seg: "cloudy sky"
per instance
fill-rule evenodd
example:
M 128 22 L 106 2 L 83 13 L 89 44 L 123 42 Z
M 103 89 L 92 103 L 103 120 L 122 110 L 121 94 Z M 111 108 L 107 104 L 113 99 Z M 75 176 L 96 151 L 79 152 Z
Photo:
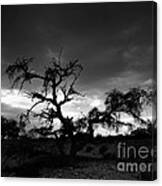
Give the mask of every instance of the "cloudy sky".
M 33 68 L 41 72 L 53 56 L 57 56 L 61 46 L 63 49 L 63 59 L 66 61 L 78 58 L 84 69 L 77 85 L 78 89 L 86 95 L 84 98 L 79 98 L 68 104 L 65 109 L 66 114 L 76 115 L 81 112 L 85 113 L 94 106 L 97 106 L 103 110 L 103 103 L 105 96 L 105 92 L 113 88 L 118 88 L 124 90 L 136 86 L 150 84 L 153 78 L 153 31 L 152 2 L 142 2 L 132 3 L 106 3 L 84 4 L 40 5 L 18 5 L 2 6 L 2 71 L 2 77 L 1 106 L 2 113 L 10 117 L 14 117 L 22 111 L 30 107 L 31 101 L 24 97 L 23 93 L 18 93 L 18 89 L 10 90 L 11 85 L 5 73 L 6 67 L 10 64 L 18 57 L 24 56 L 35 57 Z M 32 88 L 39 89 L 36 83 L 30 86 L 28 84 L 25 89 L 29 90 Z

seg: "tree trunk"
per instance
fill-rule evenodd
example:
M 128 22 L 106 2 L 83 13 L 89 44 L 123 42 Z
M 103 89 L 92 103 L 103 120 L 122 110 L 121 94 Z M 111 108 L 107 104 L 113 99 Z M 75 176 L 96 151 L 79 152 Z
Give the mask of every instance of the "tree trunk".
M 64 149 L 63 146 L 61 137 L 56 137 L 56 145 L 58 149 L 61 156 L 64 156 L 65 154 L 63 150 Z
M 75 136 L 73 134 L 73 124 L 71 120 L 72 119 L 66 118 L 64 118 L 63 114 L 62 116 L 61 108 L 59 107 L 57 107 L 58 112 L 60 121 L 62 122 L 65 134 L 65 135 L 67 134 L 71 142 L 70 153 L 70 157 L 73 158 L 74 158 L 77 152 L 76 144 L 75 140 Z M 64 150 L 63 152 L 62 147 L 60 144 L 60 150 L 62 153 L 63 155 Z
M 75 137 L 73 137 L 75 136 L 71 137 L 71 142 L 70 155 L 73 160 L 76 156 L 77 150 L 77 146 L 75 141 Z
M 93 126 L 93 124 L 90 120 L 89 123 L 89 127 L 88 128 L 91 141 L 93 138 L 94 131 Z

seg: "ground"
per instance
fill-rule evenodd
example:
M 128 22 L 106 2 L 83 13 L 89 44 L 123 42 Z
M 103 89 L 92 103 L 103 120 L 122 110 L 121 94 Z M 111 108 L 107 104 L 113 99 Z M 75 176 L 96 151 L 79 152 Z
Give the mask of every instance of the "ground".
M 8 140 L 2 141 L 2 176 L 7 177 L 31 177 L 54 178 L 79 179 L 93 179 L 116 180 L 143 180 L 147 180 L 152 178 L 152 174 L 143 173 L 137 172 L 131 173 L 121 172 L 117 171 L 117 163 L 119 160 L 117 159 L 116 152 L 117 144 L 114 139 L 110 139 L 106 140 L 99 140 L 94 143 L 87 143 L 77 154 L 75 158 L 72 158 L 68 155 L 64 156 L 60 156 L 58 150 L 54 141 L 52 140 Z M 130 140 L 129 144 L 139 144 L 137 145 L 151 144 L 149 140 L 138 140 L 134 141 Z

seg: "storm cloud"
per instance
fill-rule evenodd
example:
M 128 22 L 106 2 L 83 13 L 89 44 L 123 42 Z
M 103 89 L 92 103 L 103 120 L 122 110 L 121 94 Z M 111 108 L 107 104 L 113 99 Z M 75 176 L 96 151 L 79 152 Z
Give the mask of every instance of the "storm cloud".
M 97 96 L 97 99 L 103 100 L 105 92 L 113 88 L 127 89 L 133 86 L 138 86 L 142 83 L 153 78 L 153 37 L 152 6 L 152 2 L 133 2 L 129 3 L 109 3 L 65 4 L 33 5 L 12 5 L 2 6 L 2 89 L 10 89 L 10 83 L 5 73 L 6 66 L 12 62 L 18 57 L 23 56 L 36 57 L 33 65 L 38 71 L 42 71 L 44 67 L 50 60 L 54 56 L 58 55 L 60 48 L 63 48 L 63 61 L 67 61 L 78 58 L 84 69 L 78 82 L 77 87 L 87 95 L 89 99 Z M 81 110 L 87 107 L 84 105 Z M 30 88 L 27 84 L 26 89 Z

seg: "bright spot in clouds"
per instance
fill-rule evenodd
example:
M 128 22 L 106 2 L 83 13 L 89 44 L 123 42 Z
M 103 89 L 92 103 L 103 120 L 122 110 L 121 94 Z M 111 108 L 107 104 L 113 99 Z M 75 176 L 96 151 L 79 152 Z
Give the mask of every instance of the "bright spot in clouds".
M 93 107 L 97 107 L 101 104 L 101 100 L 100 100 L 96 98 L 97 99 L 92 100 L 92 103 L 90 105 Z
M 76 118 L 80 116 L 81 116 L 81 112 L 85 114 L 94 107 L 97 107 L 102 109 L 104 107 L 103 100 L 100 99 L 96 96 L 94 95 L 92 96 L 78 97 L 74 98 L 71 102 L 69 102 L 63 106 L 63 114 L 66 116 L 68 116 Z M 33 101 L 23 92 L 19 92 L 19 90 L 17 89 L 9 90 L 11 89 L 2 89 L 1 92 L 1 103 L 5 104 L 11 107 L 11 109 L 18 108 L 22 109 L 23 110 L 29 109 L 37 100 L 33 100 Z M 36 105 L 38 106 L 33 110 L 38 111 L 46 105 L 44 104 L 40 104 L 42 105 Z M 58 97 L 58 101 L 60 101 L 63 99 L 63 95 L 59 92 Z
M 76 119 L 82 115 L 82 113 L 87 114 L 93 107 L 97 107 L 101 110 L 105 110 L 104 101 L 99 98 L 98 96 L 94 95 L 92 96 L 78 97 L 70 102 L 69 102 L 63 106 L 63 114 L 66 116 L 74 117 Z M 2 89 L 1 92 L 1 103 L 5 104 L 11 107 L 12 111 L 14 108 L 18 108 L 22 109 L 22 111 L 30 108 L 36 101 L 37 100 L 32 101 L 31 99 L 27 97 L 25 93 L 21 92 L 20 93 L 18 89 L 9 90 L 11 89 Z M 135 124 L 134 118 L 129 115 L 125 113 L 124 113 L 121 112 L 116 114 L 120 117 L 120 121 L 127 123 L 133 123 Z M 146 107 L 145 112 L 142 113 L 141 117 L 145 120 L 152 120 L 152 109 Z M 34 111 L 38 111 L 37 112 L 45 106 L 45 104 L 42 104 L 35 107 Z M 63 99 L 61 95 L 60 94 L 59 100 L 61 100 Z
M 15 89 L 12 90 L 8 89 L 2 89 L 1 92 L 1 103 L 7 104 L 8 105 L 12 107 L 24 109 L 28 109 L 31 105 L 32 103 L 30 99 L 26 97 L 24 93 L 19 92 L 19 90 Z

